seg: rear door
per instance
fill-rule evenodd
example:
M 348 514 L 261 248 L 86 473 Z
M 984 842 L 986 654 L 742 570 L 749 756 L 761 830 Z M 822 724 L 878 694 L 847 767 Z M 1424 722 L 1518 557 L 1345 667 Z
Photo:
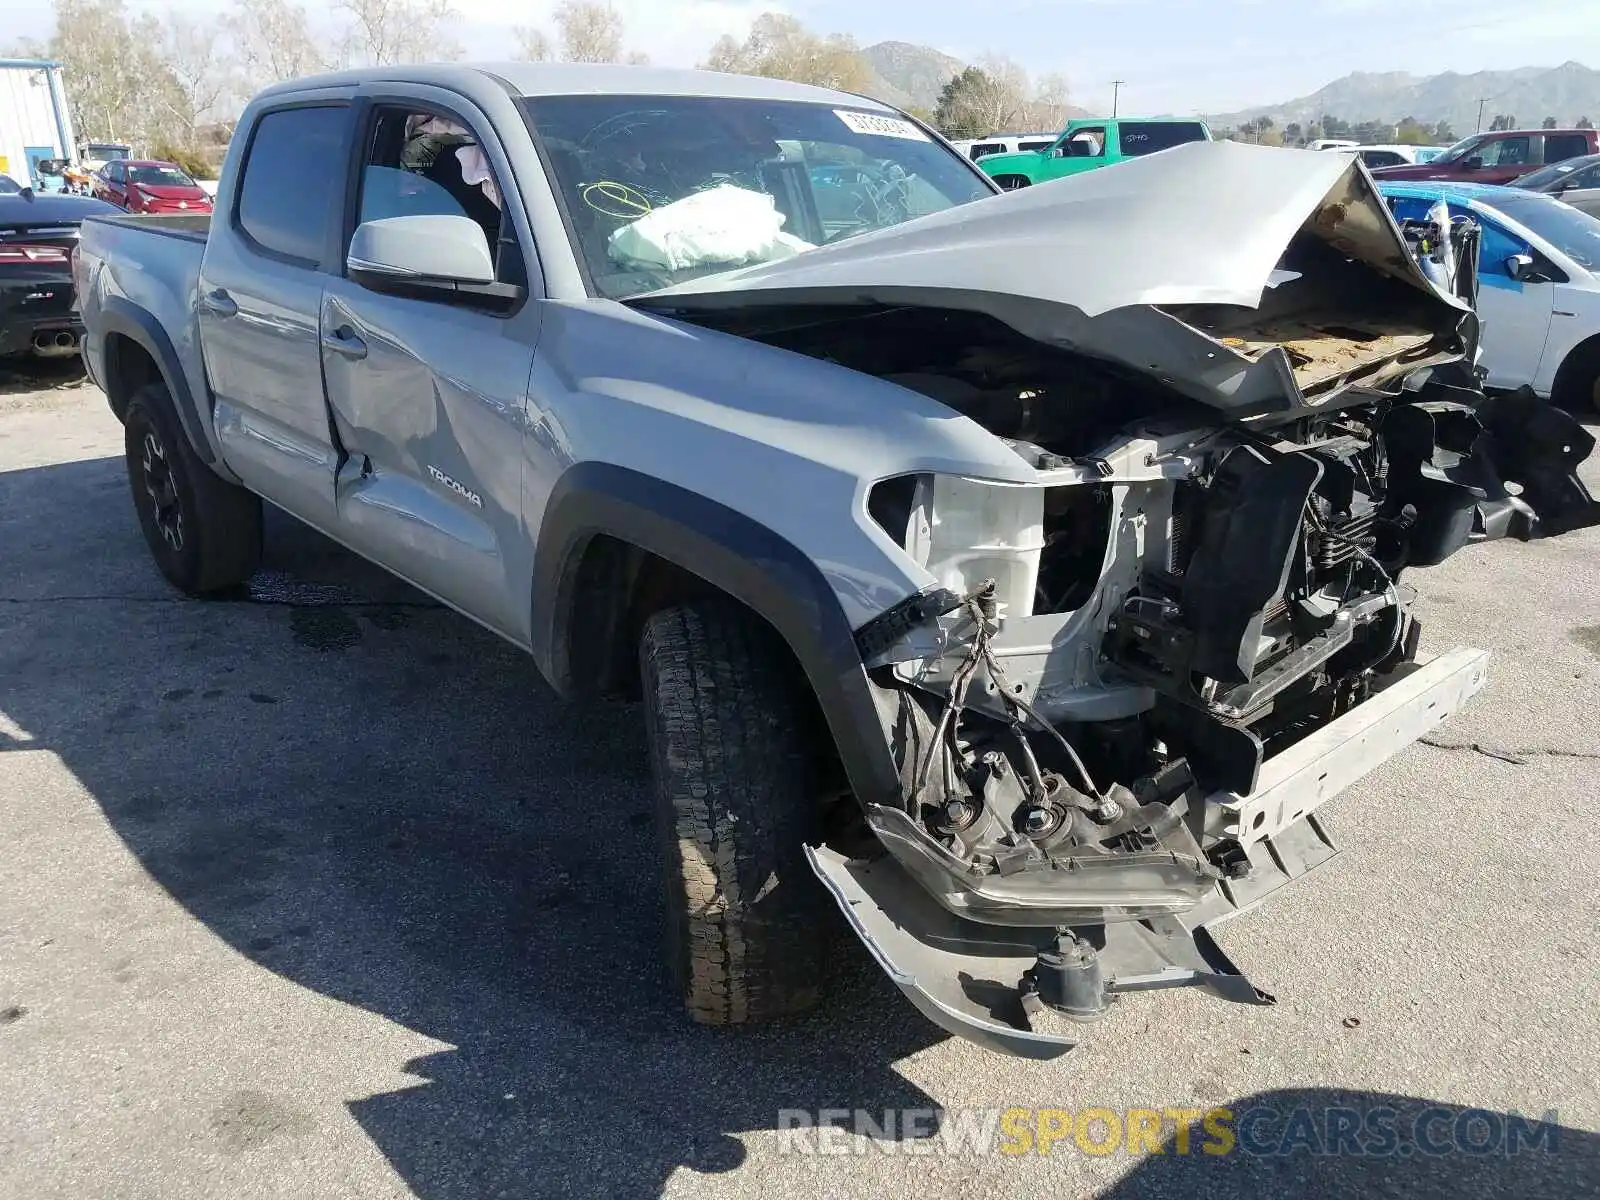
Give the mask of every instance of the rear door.
M 498 280 L 527 287 L 529 297 L 511 312 L 473 297 L 421 298 L 372 292 L 337 271 L 328 281 L 319 317 L 328 409 L 346 457 L 333 493 L 339 536 L 353 548 L 521 644 L 528 639 L 528 581 L 532 579 L 531 542 L 522 520 L 522 450 L 528 387 L 541 317 L 536 253 L 507 159 L 486 117 L 459 97 L 433 88 L 373 85 L 362 106 L 360 162 L 340 240 L 345 248 L 359 221 L 415 213 L 464 215 L 479 223 L 496 257 Z
M 329 268 L 339 264 L 338 233 L 353 130 L 353 110 L 347 93 L 300 99 L 263 112 L 254 124 L 229 197 L 213 219 L 202 268 L 197 302 L 204 361 L 215 402 L 214 420 L 226 462 L 251 488 L 313 524 L 326 527 L 332 516 L 332 490 L 337 461 L 324 399 L 319 319 Z
M 1588 139 L 1583 133 L 1549 133 L 1542 138 L 1544 145 L 1543 162 L 1547 165 L 1586 155 L 1592 152 Z

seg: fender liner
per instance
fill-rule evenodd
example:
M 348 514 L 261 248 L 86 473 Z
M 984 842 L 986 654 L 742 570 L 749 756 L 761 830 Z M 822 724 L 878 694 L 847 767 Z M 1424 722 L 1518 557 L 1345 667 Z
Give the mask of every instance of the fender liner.
M 563 694 L 573 688 L 564 637 L 580 562 L 592 537 L 606 534 L 662 558 L 738 600 L 774 627 L 796 658 L 819 703 L 852 790 L 862 803 L 898 805 L 900 784 L 854 635 L 835 593 L 815 564 L 795 546 L 753 519 L 685 488 L 613 464 L 579 463 L 563 473 L 550 494 L 539 535 L 532 592 L 531 649 L 545 677 Z
M 171 397 L 176 414 L 196 454 L 209 466 L 215 467 L 218 461 L 199 408 L 190 388 L 179 357 L 165 329 L 151 313 L 120 297 L 106 297 L 100 311 L 98 336 L 101 343 L 101 359 L 109 386 L 111 367 L 105 355 L 105 343 L 113 333 L 125 336 L 138 345 L 154 360 Z

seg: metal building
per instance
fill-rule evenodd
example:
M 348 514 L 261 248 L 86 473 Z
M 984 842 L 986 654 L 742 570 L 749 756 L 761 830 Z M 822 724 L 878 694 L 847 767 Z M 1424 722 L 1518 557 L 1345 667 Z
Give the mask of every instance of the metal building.
M 77 162 L 78 154 L 60 64 L 51 60 L 0 59 L 0 174 L 6 174 L 22 185 L 39 187 L 42 182 L 35 166 L 40 159 L 66 159 Z

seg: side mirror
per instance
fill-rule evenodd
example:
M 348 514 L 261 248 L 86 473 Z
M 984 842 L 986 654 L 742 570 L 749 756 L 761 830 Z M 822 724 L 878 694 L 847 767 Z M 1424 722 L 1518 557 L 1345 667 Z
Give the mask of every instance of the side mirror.
M 1057 146 L 1049 152 L 1049 156 L 1053 158 L 1062 158 L 1066 157 L 1066 151 L 1064 147 Z
M 1535 275 L 1535 261 L 1532 256 L 1525 254 L 1514 254 L 1505 259 L 1504 264 L 1507 274 L 1514 280 L 1521 282 L 1531 281 Z
M 466 216 L 446 214 L 411 214 L 362 222 L 354 232 L 347 255 L 346 269 L 350 279 L 373 292 L 479 307 L 499 312 L 512 311 L 527 294 L 520 286 L 496 282 L 494 262 L 482 227 Z
M 1465 159 L 1461 164 L 1463 169 L 1469 171 L 1476 171 L 1483 168 L 1483 159 L 1479 156 L 1472 156 Z

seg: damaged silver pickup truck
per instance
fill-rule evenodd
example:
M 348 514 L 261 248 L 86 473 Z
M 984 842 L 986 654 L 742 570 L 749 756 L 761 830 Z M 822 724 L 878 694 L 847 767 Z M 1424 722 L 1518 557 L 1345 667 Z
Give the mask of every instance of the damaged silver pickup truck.
M 1542 537 L 1600 521 L 1576 471 L 1595 441 L 1565 414 L 1525 395 L 1486 397 L 1476 384 L 1471 229 L 1442 270 L 1435 239 L 1398 228 L 1356 159 L 1222 143 L 1190 146 L 1006 196 L 929 129 L 865 98 L 761 79 L 644 69 L 510 64 L 355 71 L 278 86 L 251 102 L 228 154 L 214 219 L 91 219 L 75 263 L 91 370 L 125 427 L 132 498 L 156 562 L 174 585 L 199 596 L 239 585 L 257 566 L 264 497 L 528 650 L 560 693 L 641 695 L 655 774 L 669 960 L 691 1015 L 727 1025 L 798 1011 L 818 1000 L 832 942 L 828 897 L 911 1001 L 942 1027 L 1004 1052 L 1052 1057 L 1121 992 L 1191 984 L 1243 1003 L 1267 1003 L 1206 932 L 1335 854 L 1316 809 L 1454 712 L 1485 682 L 1486 655 L 1463 647 L 1422 663 L 1404 575 L 1485 539 Z

